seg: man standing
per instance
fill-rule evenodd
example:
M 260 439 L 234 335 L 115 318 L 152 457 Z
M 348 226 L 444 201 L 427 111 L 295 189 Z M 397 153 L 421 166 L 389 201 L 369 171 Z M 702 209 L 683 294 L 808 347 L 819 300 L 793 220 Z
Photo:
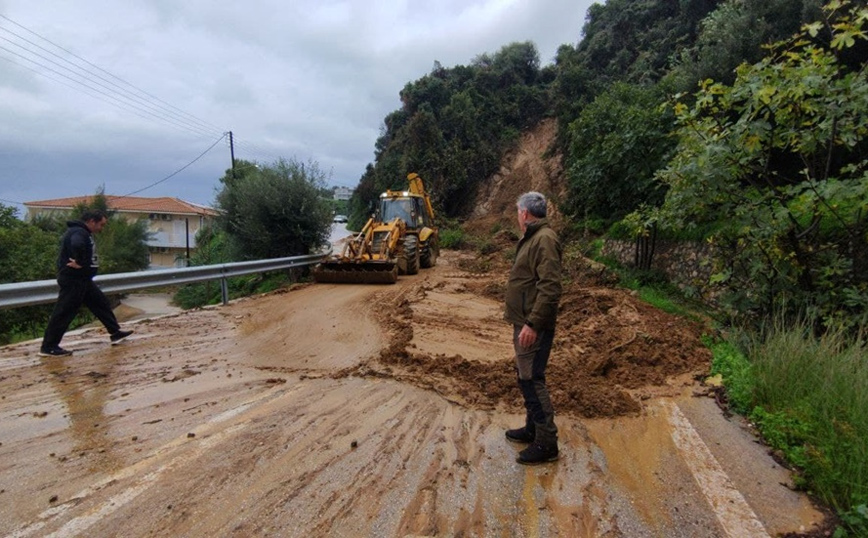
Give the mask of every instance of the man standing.
M 554 421 L 554 412 L 545 381 L 545 372 L 553 341 L 559 300 L 561 295 L 561 267 L 562 249 L 558 238 L 546 220 L 546 198 L 538 192 L 526 192 L 517 200 L 518 222 L 523 235 L 518 244 L 514 263 L 510 272 L 506 290 L 504 319 L 513 324 L 513 339 L 518 385 L 522 393 L 526 410 L 526 419 L 523 427 L 506 431 L 506 438 L 511 441 L 530 444 L 517 457 L 517 463 L 531 465 L 558 460 L 557 431 Z
M 67 230 L 61 240 L 61 246 L 57 264 L 58 276 L 57 280 L 60 288 L 58 299 L 45 331 L 40 351 L 41 356 L 65 356 L 73 353 L 58 346 L 64 334 L 81 306 L 85 305 L 109 331 L 112 345 L 119 343 L 134 331 L 122 331 L 106 297 L 93 281 L 98 269 L 98 258 L 93 234 L 101 232 L 107 222 L 107 215 L 101 210 L 90 210 L 83 213 L 80 220 L 67 222 Z

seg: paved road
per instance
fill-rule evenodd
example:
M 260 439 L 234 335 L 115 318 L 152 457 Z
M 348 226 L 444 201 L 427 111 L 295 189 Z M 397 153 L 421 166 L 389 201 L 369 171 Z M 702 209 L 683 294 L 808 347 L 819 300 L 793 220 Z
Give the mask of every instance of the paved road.
M 111 346 L 102 328 L 67 335 L 63 345 L 76 353 L 64 358 L 39 358 L 37 340 L 0 348 L 0 535 L 20 538 L 42 536 L 214 536 L 385 537 L 430 536 L 519 537 L 758 537 L 808 529 L 823 518 L 804 496 L 782 485 L 790 479 L 740 423 L 724 418 L 710 397 L 696 397 L 692 377 L 647 391 L 639 414 L 590 419 L 563 412 L 559 418 L 562 458 L 555 464 L 527 468 L 514 463 L 517 447 L 503 438 L 503 431 L 522 420 L 512 395 L 486 405 L 485 390 L 498 371 L 511 387 L 509 328 L 500 319 L 498 301 L 470 290 L 482 277 L 461 272 L 455 252 L 447 252 L 434 268 L 387 286 L 317 284 L 133 324 L 137 332 L 121 346 Z M 635 311 L 596 301 L 594 318 L 601 329 L 621 315 L 640 323 Z M 581 353 L 562 346 L 556 360 L 565 361 L 567 352 Z

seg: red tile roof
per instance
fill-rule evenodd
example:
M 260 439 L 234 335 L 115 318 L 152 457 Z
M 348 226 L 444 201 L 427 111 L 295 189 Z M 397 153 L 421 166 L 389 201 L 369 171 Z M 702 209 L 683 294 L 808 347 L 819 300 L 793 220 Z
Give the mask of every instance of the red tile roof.
M 105 195 L 109 209 L 120 212 L 162 213 L 171 214 L 188 214 L 207 216 L 215 216 L 219 213 L 212 208 L 195 204 L 171 197 L 150 198 L 140 197 Z M 70 209 L 78 205 L 90 203 L 92 196 L 73 197 L 27 202 L 23 203 L 26 207 L 43 208 Z

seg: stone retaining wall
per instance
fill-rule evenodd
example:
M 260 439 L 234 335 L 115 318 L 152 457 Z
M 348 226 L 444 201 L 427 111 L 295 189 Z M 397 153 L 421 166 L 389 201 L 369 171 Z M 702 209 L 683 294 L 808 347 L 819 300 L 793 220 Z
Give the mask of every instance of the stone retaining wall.
M 711 247 L 707 244 L 702 242 L 680 242 L 658 241 L 656 245 L 654 255 L 652 259 L 652 269 L 664 273 L 670 281 L 684 291 L 687 295 L 713 302 L 713 294 L 709 281 L 712 271 L 710 260 L 712 253 Z M 634 267 L 636 243 L 632 241 L 605 240 L 601 254 L 606 257 L 613 258 L 626 267 Z

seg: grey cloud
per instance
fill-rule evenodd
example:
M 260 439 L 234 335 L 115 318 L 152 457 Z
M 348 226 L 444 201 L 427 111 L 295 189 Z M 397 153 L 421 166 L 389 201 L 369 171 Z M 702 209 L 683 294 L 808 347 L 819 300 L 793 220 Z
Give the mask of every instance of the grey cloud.
M 399 93 L 405 84 L 428 73 L 436 60 L 446 67 L 469 63 L 480 54 L 493 52 L 514 41 L 535 41 L 544 64 L 550 62 L 559 44 L 577 42 L 590 0 L 437 1 L 407 0 L 388 2 L 310 0 L 233 2 L 154 0 L 131 3 L 0 0 L 0 12 L 159 99 L 207 124 L 193 132 L 69 88 L 0 59 L 0 154 L 5 166 L 0 169 L 0 199 L 22 201 L 90 193 L 103 182 L 110 194 L 123 194 L 151 184 L 187 164 L 226 131 L 232 130 L 239 142 L 236 153 L 239 158 L 268 162 L 279 156 L 316 160 L 324 171 L 332 171 L 335 184 L 354 186 L 371 160 L 384 116 L 400 107 Z M 147 196 L 177 196 L 198 203 L 209 203 L 229 162 L 227 143 L 222 142 L 198 162 L 171 179 L 140 194 Z

